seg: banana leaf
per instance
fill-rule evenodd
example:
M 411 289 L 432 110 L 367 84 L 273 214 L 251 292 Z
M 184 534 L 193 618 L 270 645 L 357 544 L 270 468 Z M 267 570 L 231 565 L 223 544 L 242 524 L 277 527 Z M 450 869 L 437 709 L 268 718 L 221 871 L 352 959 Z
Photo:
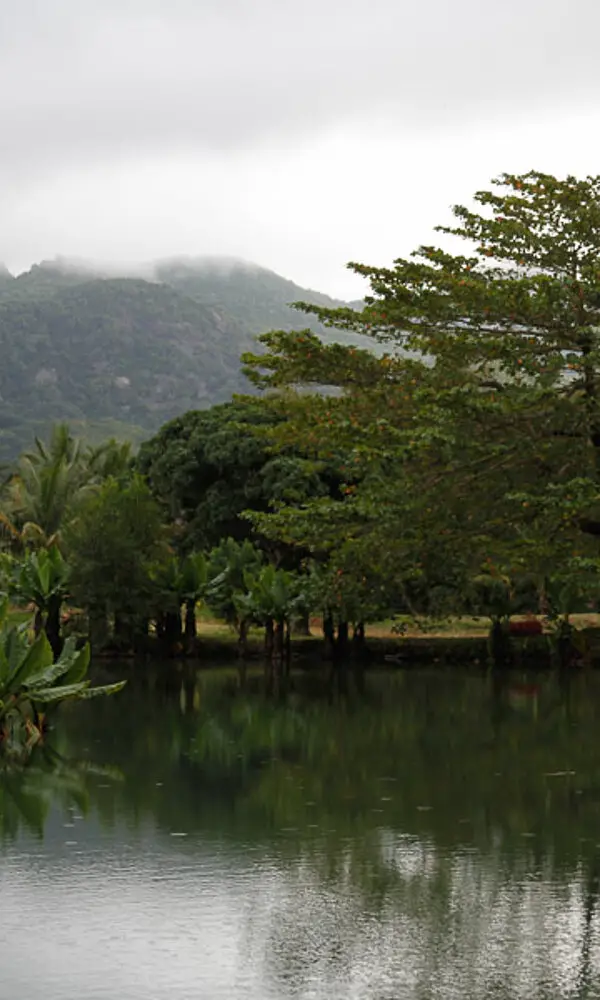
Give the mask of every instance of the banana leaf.
M 91 688 L 89 680 L 75 684 L 44 688 L 35 688 L 28 692 L 28 696 L 32 702 L 46 704 L 70 699 L 85 700 L 105 695 L 115 694 L 122 690 L 127 682 L 123 681 L 118 683 Z

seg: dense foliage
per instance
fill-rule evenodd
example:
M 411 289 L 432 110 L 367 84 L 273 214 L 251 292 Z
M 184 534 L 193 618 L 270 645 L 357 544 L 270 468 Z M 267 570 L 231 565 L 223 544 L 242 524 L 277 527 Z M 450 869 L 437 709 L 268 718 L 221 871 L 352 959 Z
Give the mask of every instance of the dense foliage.
M 113 441 L 97 449 L 79 447 L 64 429 L 23 457 L 5 485 L 1 520 L 7 544 L 26 563 L 19 596 L 28 594 L 57 651 L 56 604 L 68 597 L 108 636 L 131 647 L 155 638 L 168 650 L 196 649 L 196 609 L 199 601 L 237 630 L 242 650 L 250 625 L 264 626 L 269 654 L 277 648 L 280 661 L 294 620 L 321 613 L 331 653 L 343 653 L 350 634 L 362 645 L 365 623 L 388 617 L 474 613 L 491 619 L 490 651 L 496 663 L 510 660 L 509 621 L 512 615 L 538 613 L 554 624 L 559 659 L 568 662 L 572 645 L 570 613 L 596 607 L 600 558 L 600 179 L 563 180 L 534 172 L 523 176 L 505 175 L 474 199 L 480 211 L 455 207 L 456 224 L 440 231 L 467 246 L 463 254 L 427 245 L 388 269 L 350 265 L 370 280 L 371 291 L 362 309 L 301 302 L 298 308 L 325 328 L 345 331 L 356 342 L 327 343 L 310 330 L 284 329 L 262 335 L 262 353 L 244 355 L 247 374 L 267 395 L 188 412 L 166 423 L 142 448 L 136 462 Z M 196 278 L 193 269 L 171 265 L 171 280 L 183 282 L 188 293 Z M 31 563 L 30 548 L 47 548 L 46 566 Z M 36 586 L 42 569 L 56 590 Z M 67 568 L 63 574 L 53 550 L 59 550 Z M 242 282 L 249 296 L 250 271 Z
M 177 525 L 177 542 L 182 550 L 214 547 L 224 538 L 246 539 L 252 535 L 252 526 L 245 515 L 248 510 L 267 512 L 274 503 L 285 502 L 299 504 L 311 498 L 338 495 L 341 474 L 333 462 L 313 461 L 306 458 L 301 447 L 293 441 L 288 447 L 272 452 L 267 433 L 285 418 L 266 401 L 241 398 L 232 403 L 216 406 L 204 411 L 191 411 L 166 424 L 159 433 L 143 445 L 137 458 L 137 466 L 146 477 L 154 493 L 162 502 L 168 517 Z
M 304 306 L 321 321 L 368 334 L 387 348 L 383 357 L 349 347 L 324 345 L 309 332 L 268 334 L 262 338 L 269 355 L 245 359 L 259 386 L 289 390 L 280 400 L 287 417 L 274 435 L 280 447 L 301 436 L 310 454 L 318 457 L 345 450 L 349 468 L 361 473 L 358 487 L 351 486 L 336 507 L 315 500 L 299 509 L 291 505 L 260 519 L 260 529 L 314 547 L 328 543 L 332 552 L 352 559 L 356 569 L 382 574 L 420 608 L 465 609 L 476 580 L 500 578 L 509 595 L 528 585 L 543 605 L 556 604 L 562 613 L 580 609 L 596 595 L 598 574 L 600 414 L 599 403 L 600 179 L 558 179 L 534 172 L 520 177 L 504 174 L 493 191 L 475 195 L 482 214 L 460 207 L 455 208 L 456 225 L 440 231 L 466 243 L 464 255 L 427 245 L 389 269 L 350 265 L 370 280 L 372 291 L 361 313 Z M 291 386 L 326 383 L 339 386 L 339 396 L 290 395 Z
M 20 626 L 8 623 L 8 599 L 5 595 L 0 600 L 0 753 L 21 757 L 42 737 L 45 716 L 51 706 L 73 699 L 83 699 L 116 693 L 123 688 L 124 682 L 92 688 L 86 678 L 90 657 L 89 645 L 78 649 L 74 638 L 67 641 L 59 656 L 55 655 L 45 634 L 41 632 L 32 639 L 26 622 Z

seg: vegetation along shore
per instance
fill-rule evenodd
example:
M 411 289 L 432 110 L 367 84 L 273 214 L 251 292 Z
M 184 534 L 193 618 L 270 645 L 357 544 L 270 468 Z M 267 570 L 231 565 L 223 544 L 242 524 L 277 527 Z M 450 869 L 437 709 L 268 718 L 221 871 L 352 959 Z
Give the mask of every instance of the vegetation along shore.
M 214 658 L 220 650 L 262 658 L 275 673 L 287 671 L 292 658 L 342 669 L 348 663 L 476 662 L 500 668 L 523 663 L 570 668 L 592 664 L 600 652 L 596 616 L 600 577 L 600 178 L 560 180 L 535 171 L 522 176 L 504 175 L 475 197 L 476 208 L 455 207 L 453 224 L 439 229 L 444 247 L 425 246 L 388 268 L 351 264 L 371 285 L 364 302 L 343 305 L 322 299 L 296 303 L 302 323 L 262 334 L 241 360 L 248 391 L 225 402 L 173 416 L 138 446 L 112 438 L 92 444 L 63 422 L 4 465 L 0 501 L 0 588 L 5 596 L 2 633 L 45 652 L 40 662 L 53 684 L 62 674 L 82 679 L 88 664 L 75 656 L 90 644 L 93 655 Z M 4 680 L 16 669 L 7 652 L 0 657 Z M 12 690 L 21 701 L 25 676 Z

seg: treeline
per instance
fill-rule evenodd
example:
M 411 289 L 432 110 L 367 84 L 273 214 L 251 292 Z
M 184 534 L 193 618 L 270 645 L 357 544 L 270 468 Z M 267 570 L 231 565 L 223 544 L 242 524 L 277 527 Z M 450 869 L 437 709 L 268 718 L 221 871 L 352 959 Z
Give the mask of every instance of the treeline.
M 307 632 L 310 612 L 324 613 L 332 653 L 344 653 L 349 629 L 340 619 L 342 590 L 351 591 L 338 568 L 329 569 L 326 558 L 282 538 L 274 542 L 253 525 L 253 517 L 268 513 L 275 504 L 304 503 L 317 498 L 339 501 L 343 476 L 336 464 L 310 461 L 299 447 L 273 451 L 268 438 L 281 419 L 266 400 L 243 399 L 202 411 L 193 411 L 169 423 L 134 456 L 129 445 L 110 441 L 96 448 L 82 446 L 63 424 L 55 427 L 49 442 L 36 441 L 35 450 L 22 455 L 13 470 L 9 470 L 1 495 L 0 587 L 18 604 L 35 608 L 35 633 L 44 630 L 57 657 L 71 631 L 90 638 L 93 650 L 152 652 L 165 655 L 201 652 L 196 629 L 199 604 L 236 630 L 240 653 L 244 655 L 250 627 L 263 627 L 267 659 L 282 665 L 289 662 L 292 627 Z M 363 637 L 356 609 L 356 642 Z
M 133 646 L 149 638 L 167 648 L 192 648 L 198 600 L 237 628 L 242 648 L 249 625 L 264 626 L 269 656 L 284 657 L 291 622 L 321 613 L 330 648 L 344 650 L 352 632 L 360 644 L 366 623 L 397 615 L 485 614 L 492 621 L 491 650 L 496 663 L 510 662 L 509 619 L 520 612 L 542 615 L 552 624 L 564 662 L 573 660 L 572 613 L 597 609 L 600 563 L 600 178 L 558 180 L 542 173 L 521 175 L 505 175 L 475 198 L 478 211 L 455 207 L 455 223 L 440 230 L 465 244 L 464 254 L 426 245 L 388 269 L 350 265 L 372 285 L 363 311 L 300 306 L 327 327 L 373 338 L 374 351 L 323 342 L 310 331 L 274 332 L 261 337 L 263 353 L 244 357 L 245 371 L 265 395 L 186 414 L 169 423 L 134 456 L 113 442 L 95 450 L 79 448 L 64 429 L 57 430 L 51 444 L 23 457 L 9 476 L 2 495 L 6 573 L 12 593 L 37 604 L 40 620 L 56 644 L 57 607 L 65 598 L 84 611 L 93 638 Z M 28 592 L 21 580 L 25 568 L 48 583 L 46 597 Z

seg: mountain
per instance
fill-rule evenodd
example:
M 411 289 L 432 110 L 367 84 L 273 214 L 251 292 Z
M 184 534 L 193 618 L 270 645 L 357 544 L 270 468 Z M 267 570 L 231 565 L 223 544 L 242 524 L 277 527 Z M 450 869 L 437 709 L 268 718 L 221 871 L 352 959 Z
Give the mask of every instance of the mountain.
M 9 271 L 5 264 L 0 261 L 0 295 L 5 291 L 10 291 L 14 287 L 14 283 L 16 280 Z
M 238 321 L 249 334 L 257 334 L 273 329 L 294 330 L 310 326 L 326 337 L 332 337 L 320 324 L 290 307 L 290 303 L 302 301 L 328 308 L 349 305 L 359 308 L 361 303 L 345 303 L 313 290 L 307 290 L 269 270 L 244 261 L 213 258 L 182 258 L 159 262 L 153 267 L 154 278 L 207 305 L 224 310 Z M 346 334 L 339 333 L 336 339 L 347 338 Z
M 90 440 L 110 435 L 140 440 L 176 414 L 227 400 L 233 393 L 252 391 L 240 370 L 240 353 L 256 347 L 255 335 L 271 328 L 298 329 L 309 326 L 323 334 L 319 324 L 290 308 L 289 303 L 299 299 L 333 307 L 340 302 L 304 289 L 266 269 L 236 261 L 166 261 L 130 269 L 131 276 L 115 276 L 115 270 L 61 259 L 33 266 L 28 272 L 15 278 L 0 266 L 0 462 L 10 460 L 31 443 L 33 434 L 45 434 L 52 423 L 65 419 Z M 347 335 L 325 331 L 327 339 L 349 339 Z

